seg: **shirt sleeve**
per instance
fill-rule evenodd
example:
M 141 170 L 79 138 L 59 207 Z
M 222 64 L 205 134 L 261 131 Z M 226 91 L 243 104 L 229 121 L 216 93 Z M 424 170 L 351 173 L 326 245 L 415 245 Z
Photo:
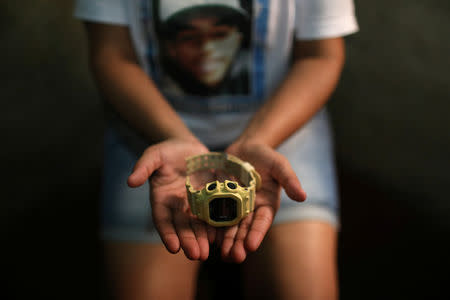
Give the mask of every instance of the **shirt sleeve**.
M 296 18 L 295 22 L 296 38 L 301 40 L 312 39 L 318 39 L 338 37 L 350 34 L 358 31 L 358 26 L 355 14 L 353 0 L 296 0 Z
M 74 15 L 75 17 L 85 21 L 89 21 L 103 23 L 121 25 L 128 25 L 129 23 L 128 17 L 126 11 L 126 0 L 76 0 L 75 2 Z

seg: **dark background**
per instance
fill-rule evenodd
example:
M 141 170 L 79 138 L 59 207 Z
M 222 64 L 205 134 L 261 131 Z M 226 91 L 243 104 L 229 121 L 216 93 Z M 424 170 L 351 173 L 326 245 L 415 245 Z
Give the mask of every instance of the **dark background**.
M 342 215 L 339 256 L 342 299 L 450 299 L 449 279 L 450 261 L 450 203 L 448 198 L 450 159 L 449 114 L 450 110 L 450 58 L 450 1 L 397 0 L 358 1 L 356 5 L 361 31 L 348 39 L 348 60 L 341 83 L 330 104 L 336 138 L 336 152 L 341 183 Z M 81 24 L 71 17 L 72 1 L 26 1 L 0 1 L 0 75 L 1 99 L 0 121 L 1 137 L 0 158 L 2 174 L 0 212 L 0 299 L 23 299 L 45 297 L 49 299 L 98 299 L 108 291 L 102 287 L 101 247 L 96 238 L 97 220 L 97 200 L 101 166 L 102 106 L 87 68 L 85 36 Z M 202 272 L 201 288 L 221 275 L 213 272 L 211 263 Z M 227 280 L 228 291 L 239 291 L 238 282 Z M 238 267 L 226 265 L 220 267 L 233 271 Z

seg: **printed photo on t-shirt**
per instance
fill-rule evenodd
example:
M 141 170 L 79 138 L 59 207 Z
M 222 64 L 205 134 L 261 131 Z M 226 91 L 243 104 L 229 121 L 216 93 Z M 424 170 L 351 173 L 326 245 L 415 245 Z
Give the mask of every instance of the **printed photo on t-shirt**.
M 156 33 L 158 38 L 159 62 L 162 74 L 161 89 L 170 94 L 204 96 L 227 95 L 247 95 L 250 91 L 249 71 L 251 60 L 251 54 L 249 50 L 249 42 L 251 38 L 251 1 L 227 0 L 153 0 L 153 10 Z
M 150 74 L 160 90 L 177 110 L 187 111 L 224 112 L 253 110 L 263 100 L 265 73 L 264 42 L 266 37 L 268 18 L 268 0 L 142 0 L 142 19 L 148 35 L 147 62 Z

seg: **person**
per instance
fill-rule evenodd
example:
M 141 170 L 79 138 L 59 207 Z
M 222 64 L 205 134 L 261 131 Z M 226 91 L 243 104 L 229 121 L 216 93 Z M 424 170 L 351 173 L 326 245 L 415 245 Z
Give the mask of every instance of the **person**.
M 324 106 L 337 84 L 344 62 L 344 42 L 342 36 L 353 33 L 358 29 L 351 0 L 292 0 L 278 1 L 256 0 L 131 0 L 77 0 L 74 15 L 85 21 L 88 34 L 90 65 L 101 94 L 113 111 L 105 137 L 105 155 L 102 204 L 102 237 L 105 241 L 107 263 L 118 299 L 192 299 L 195 294 L 196 276 L 200 263 L 208 258 L 211 244 L 217 245 L 224 260 L 243 264 L 246 297 L 266 299 L 336 299 L 338 295 L 336 256 L 338 221 L 338 208 L 330 128 Z M 251 163 L 262 176 L 262 188 L 256 192 L 255 211 L 233 227 L 213 228 L 190 214 L 185 187 L 185 158 L 212 150 L 224 151 Z M 186 42 L 190 49 L 198 48 L 212 37 L 220 51 L 232 52 L 228 64 L 207 63 L 201 58 L 189 62 L 181 45 Z M 207 86 L 228 85 L 234 64 L 247 65 L 248 89 L 211 89 Z M 187 89 L 174 78 L 167 59 L 177 64 L 203 85 L 204 90 Z M 237 44 L 232 47 L 218 41 L 226 36 L 225 32 L 233 33 L 235 42 L 245 36 L 248 41 L 246 56 L 241 61 Z M 247 20 L 242 27 L 220 22 L 222 15 L 218 11 L 233 11 Z M 182 16 L 184 26 L 161 27 L 171 16 Z M 215 36 L 215 25 L 224 26 L 223 35 Z M 219 82 L 208 76 L 209 68 L 218 73 Z M 168 30 L 174 34 L 165 39 L 160 33 Z M 176 88 L 169 88 L 167 77 L 175 81 Z
M 161 84 L 161 88 L 173 93 L 178 89 L 194 95 L 230 94 L 241 93 L 248 89 L 248 60 L 245 56 L 245 44 L 248 13 L 239 7 L 216 5 L 189 6 L 189 1 L 185 2 L 179 1 L 177 7 L 168 2 L 162 1 L 159 5 L 164 14 L 159 16 L 159 21 L 156 26 L 160 45 L 161 60 L 167 73 L 166 82 Z

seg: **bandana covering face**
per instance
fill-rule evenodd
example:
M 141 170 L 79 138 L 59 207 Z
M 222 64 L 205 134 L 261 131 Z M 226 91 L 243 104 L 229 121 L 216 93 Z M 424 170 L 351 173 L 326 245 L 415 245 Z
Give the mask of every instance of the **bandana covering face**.
M 241 39 L 241 34 L 235 31 L 223 39 L 219 39 L 210 41 L 204 46 L 213 54 L 203 60 L 200 66 L 201 70 L 204 75 L 204 81 L 213 84 L 220 80 L 223 77 L 227 70 L 232 58 L 234 57 L 239 47 Z

